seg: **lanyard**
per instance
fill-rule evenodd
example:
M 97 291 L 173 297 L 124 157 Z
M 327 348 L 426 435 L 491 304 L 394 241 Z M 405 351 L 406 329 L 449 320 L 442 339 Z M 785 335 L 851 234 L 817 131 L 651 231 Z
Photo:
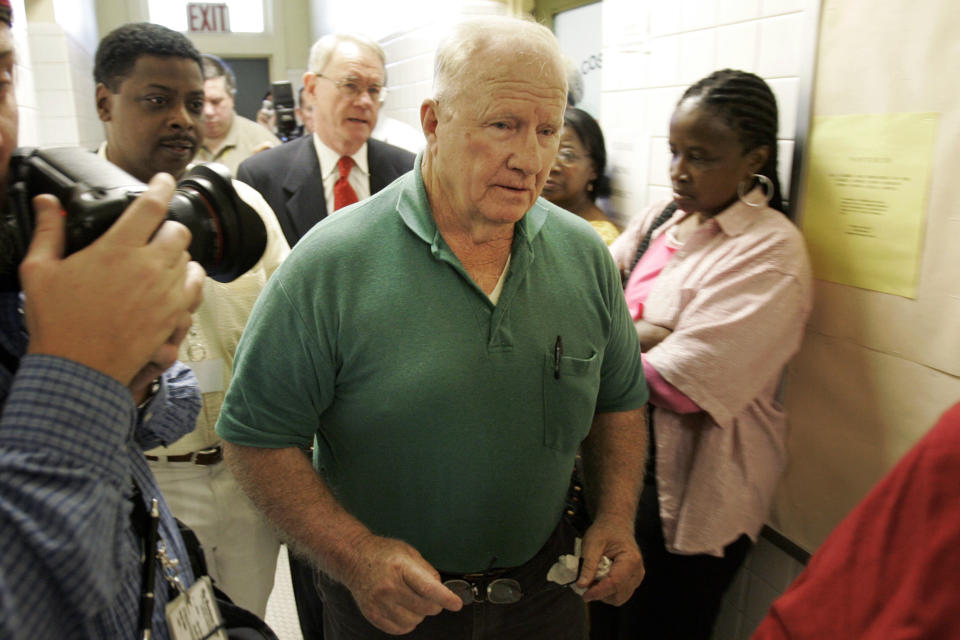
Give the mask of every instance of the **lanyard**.
M 186 593 L 186 589 L 179 577 L 178 560 L 172 559 L 167 555 L 165 542 L 159 539 L 159 511 L 157 498 L 152 498 L 150 511 L 146 508 L 143 494 L 138 484 L 132 479 L 134 491 L 131 524 L 138 538 L 142 543 L 141 557 L 142 567 L 142 583 L 140 591 L 139 629 L 142 640 L 149 640 L 152 636 L 152 620 L 156 597 L 155 590 L 157 562 L 164 569 L 162 574 L 172 592 Z
M 15 375 L 18 369 L 20 362 L 20 358 L 14 355 L 0 342 L 0 363 L 7 369 L 11 376 Z

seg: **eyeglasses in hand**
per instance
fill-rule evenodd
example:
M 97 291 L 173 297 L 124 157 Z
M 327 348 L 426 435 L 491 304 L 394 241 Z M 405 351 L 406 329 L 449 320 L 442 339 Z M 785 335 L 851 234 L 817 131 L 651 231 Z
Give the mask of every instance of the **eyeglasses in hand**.
M 442 584 L 452 591 L 467 605 L 477 602 L 487 602 L 493 604 L 512 604 L 518 602 L 522 597 L 522 590 L 517 580 L 506 578 L 499 578 L 488 582 L 484 591 L 479 585 L 460 579 L 449 579 Z

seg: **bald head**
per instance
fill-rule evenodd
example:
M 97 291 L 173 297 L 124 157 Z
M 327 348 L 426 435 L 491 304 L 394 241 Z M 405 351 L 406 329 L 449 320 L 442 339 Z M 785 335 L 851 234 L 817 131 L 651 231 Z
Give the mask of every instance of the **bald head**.
M 507 63 L 524 63 L 537 75 L 556 83 L 566 95 L 566 75 L 563 65 L 563 56 L 556 38 L 549 29 L 533 21 L 499 16 L 485 16 L 464 21 L 456 25 L 438 45 L 435 59 L 434 82 L 434 100 L 451 103 L 468 87 L 476 86 L 479 81 L 495 78 Z
M 428 144 L 420 167 L 431 208 L 438 225 L 455 221 L 454 228 L 469 229 L 471 239 L 501 237 L 534 205 L 556 156 L 566 103 L 566 76 L 559 47 L 553 35 L 541 25 L 516 19 L 487 17 L 458 24 L 439 46 L 436 59 L 434 96 L 421 105 L 421 124 Z
M 381 46 L 375 41 L 360 34 L 342 33 L 340 34 L 329 34 L 318 39 L 311 48 L 308 61 L 309 72 L 320 73 L 324 71 L 336 49 L 343 43 L 351 43 L 356 46 L 365 49 L 379 59 L 385 77 L 386 56 Z

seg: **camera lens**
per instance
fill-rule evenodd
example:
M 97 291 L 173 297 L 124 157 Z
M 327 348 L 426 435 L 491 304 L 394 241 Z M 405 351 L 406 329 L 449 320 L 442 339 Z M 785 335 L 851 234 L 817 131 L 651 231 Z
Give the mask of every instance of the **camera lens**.
M 204 266 L 209 276 L 221 282 L 230 282 L 252 268 L 262 256 L 266 246 L 266 234 L 264 226 L 257 213 L 235 194 L 229 171 L 222 164 L 197 165 L 190 170 L 178 184 L 176 192 L 170 203 L 168 218 L 180 222 L 189 228 L 193 236 L 189 250 L 192 258 Z
M 7 260 L 0 261 L 0 286 L 12 291 L 19 286 L 16 269 L 26 252 L 33 230 L 32 197 L 46 192 L 56 196 L 66 209 L 66 253 L 81 250 L 102 235 L 145 188 L 144 184 L 108 161 L 83 149 L 70 147 L 43 150 L 23 148 L 17 150 L 11 160 L 10 200 L 0 219 L 0 244 Z M 244 274 L 258 262 L 266 247 L 266 232 L 263 222 L 255 210 L 240 198 L 234 188 L 229 170 L 223 164 L 198 165 L 190 170 L 180 182 L 168 208 L 168 218 L 184 224 L 192 233 L 189 253 L 216 281 L 229 282 Z

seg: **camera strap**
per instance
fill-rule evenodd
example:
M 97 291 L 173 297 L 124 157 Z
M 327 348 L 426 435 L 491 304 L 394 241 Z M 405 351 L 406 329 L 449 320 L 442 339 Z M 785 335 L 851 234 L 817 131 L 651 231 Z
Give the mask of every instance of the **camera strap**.
M 11 376 L 15 375 L 18 369 L 20 362 L 20 358 L 11 353 L 1 342 L 0 344 L 0 363 L 7 369 Z
M 647 232 L 639 244 L 638 248 L 633 260 L 624 280 L 624 285 L 635 267 L 647 250 L 651 242 L 653 233 L 671 218 L 678 208 L 677 203 L 671 202 L 658 215 L 654 220 Z

